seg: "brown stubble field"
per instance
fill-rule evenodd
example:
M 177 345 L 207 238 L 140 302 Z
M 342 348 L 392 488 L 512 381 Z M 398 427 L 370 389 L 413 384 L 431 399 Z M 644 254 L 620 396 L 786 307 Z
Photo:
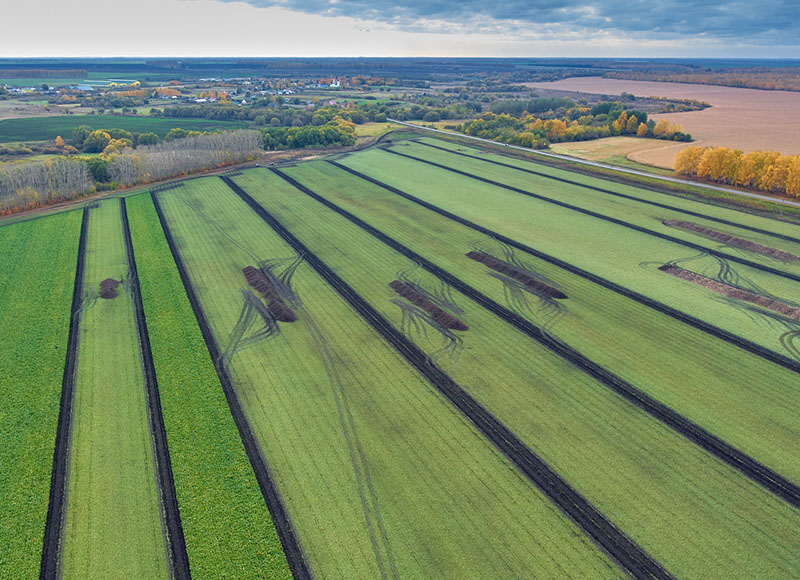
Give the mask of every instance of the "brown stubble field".
M 529 83 L 533 87 L 619 96 L 623 91 L 639 96 L 656 96 L 672 98 L 701 100 L 710 103 L 713 107 L 700 111 L 651 115 L 656 120 L 663 118 L 680 125 L 694 137 L 696 145 L 729 147 L 745 151 L 772 150 L 787 154 L 800 154 L 800 94 L 794 92 L 774 91 L 676 83 L 622 80 L 597 77 L 580 77 L 545 83 Z M 663 167 L 674 165 L 675 156 L 683 147 L 666 147 L 663 141 L 652 141 L 652 147 L 626 153 L 629 159 L 640 163 Z

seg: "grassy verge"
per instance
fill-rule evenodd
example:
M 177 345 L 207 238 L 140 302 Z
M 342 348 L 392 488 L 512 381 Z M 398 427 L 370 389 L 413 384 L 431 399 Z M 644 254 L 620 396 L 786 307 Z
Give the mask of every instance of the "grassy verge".
M 69 326 L 71 299 L 77 255 L 81 213 L 75 212 L 0 229 L 0 288 L 0 391 L 0 491 L 0 578 L 38 578 L 48 501 L 62 379 Z
M 62 573 L 64 578 L 100 579 L 115 576 L 146 578 L 169 578 L 168 568 L 154 468 L 139 347 L 128 280 L 128 270 L 123 241 L 118 201 L 106 201 L 90 211 L 84 286 L 85 292 L 81 323 L 68 477 L 69 482 L 65 523 L 62 539 Z M 108 277 L 123 282 L 117 289 L 119 296 L 112 299 L 98 298 L 99 284 Z
M 128 199 L 128 211 L 147 322 L 156 370 L 175 483 L 193 578 L 223 579 L 230 578 L 290 578 L 282 549 L 229 409 L 149 196 L 142 195 Z
M 352 311 L 319 276 L 303 263 L 291 269 L 295 256 L 279 237 L 219 180 L 212 177 L 160 195 L 161 203 L 214 332 L 225 351 L 240 399 L 269 464 L 315 575 L 322 577 L 379 577 L 383 574 L 405 577 L 492 577 L 526 575 L 532 569 L 545 576 L 570 577 L 616 576 L 618 572 L 603 555 L 500 455 Z M 253 339 L 263 322 L 255 323 L 243 333 L 232 333 L 243 310 L 244 267 L 275 259 L 279 272 L 286 272 L 294 297 L 290 301 L 299 320 L 293 323 L 278 323 L 277 333 Z
M 454 291 L 447 294 L 431 276 L 414 267 L 413 263 L 268 172 L 259 169 L 234 178 L 389 320 L 402 329 L 448 373 L 540 455 L 610 519 L 678 577 L 731 576 L 748 567 L 745 576 L 780 576 L 800 563 L 795 553 L 800 545 L 784 527 L 800 520 L 795 510 L 629 404 L 575 368 L 511 328 L 501 320 Z M 461 309 L 460 317 L 471 327 L 454 342 L 430 327 L 424 333 L 409 324 L 407 316 L 392 300 L 394 294 L 387 284 L 404 274 L 432 292 L 439 290 Z

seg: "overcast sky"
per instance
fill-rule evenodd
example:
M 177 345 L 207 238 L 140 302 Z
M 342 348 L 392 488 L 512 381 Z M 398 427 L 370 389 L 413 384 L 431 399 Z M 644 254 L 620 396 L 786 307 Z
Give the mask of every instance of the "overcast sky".
M 558 0 L 289 0 L 25 0 L 4 5 L 0 47 L 1 57 L 40 56 L 538 56 L 745 57 L 800 58 L 800 2 L 793 0 Z

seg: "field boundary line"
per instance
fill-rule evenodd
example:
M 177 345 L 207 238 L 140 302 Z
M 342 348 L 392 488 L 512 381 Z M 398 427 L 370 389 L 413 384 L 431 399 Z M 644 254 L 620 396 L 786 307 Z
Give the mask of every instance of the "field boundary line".
M 357 226 L 398 253 L 413 261 L 443 282 L 456 289 L 474 302 L 577 368 L 663 424 L 727 464 L 796 508 L 800 508 L 800 487 L 689 419 L 601 365 L 593 361 L 576 349 L 561 341 L 550 336 L 530 321 L 510 310 L 376 228 L 294 180 L 277 169 L 271 170 L 299 190 Z
M 71 439 L 71 431 L 80 327 L 84 280 L 86 245 L 88 235 L 89 207 L 85 205 L 82 215 L 69 328 L 59 413 L 56 436 L 47 516 L 45 526 L 40 574 L 40 580 L 57 580 L 59 573 L 59 555 L 65 505 L 67 464 Z
M 785 278 L 800 282 L 800 275 L 788 272 L 767 266 L 728 254 L 665 234 L 590 210 L 556 200 L 531 192 L 441 164 L 402 153 L 383 147 L 377 148 L 388 153 L 433 166 L 478 181 L 530 197 L 554 205 L 649 235 L 724 259 Z
M 169 553 L 172 580 L 189 580 L 191 576 L 190 565 L 187 552 L 174 480 L 166 430 L 163 416 L 159 388 L 152 353 L 133 246 L 127 212 L 126 198 L 120 198 L 120 208 L 124 242 L 130 277 L 134 310 L 134 316 L 137 328 L 150 421 L 149 421 L 155 452 L 157 477 Z
M 158 195 L 151 191 L 150 196 L 152 200 L 163 232 L 196 319 L 219 379 L 241 439 L 282 545 L 292 576 L 297 580 L 309 580 L 313 578 L 298 537 L 282 499 L 274 482 L 267 463 L 252 431 L 234 388 L 233 383 L 222 360 L 221 352 L 212 333 L 210 326 L 192 285 L 191 280 L 158 199 Z
M 488 159 L 462 152 L 452 150 L 418 140 L 412 140 L 414 143 L 442 151 L 519 171 L 563 183 L 641 203 L 719 223 L 735 227 L 791 242 L 800 243 L 800 238 L 777 233 L 716 217 L 705 215 L 701 213 L 679 208 L 658 202 L 644 199 L 603 188 L 579 182 L 502 162 L 492 159 Z M 732 208 L 723 208 L 732 211 L 739 211 Z M 535 160 L 528 163 L 535 164 Z
M 391 122 L 421 130 L 437 133 L 456 138 L 462 138 L 497 146 L 513 149 L 546 157 L 609 170 L 620 173 L 639 176 L 661 181 L 727 193 L 796 207 L 800 207 L 800 203 L 769 196 L 746 192 L 682 179 L 663 176 L 641 171 L 595 162 L 560 154 L 551 153 L 468 135 L 455 133 L 388 118 L 386 119 Z
M 800 374 L 800 362 L 727 331 L 653 299 L 521 243 L 515 240 L 472 222 L 373 178 L 332 160 L 327 160 L 327 162 L 351 174 L 423 207 L 435 213 L 542 260 L 668 316 L 776 364 Z
M 233 181 L 223 176 L 222 180 L 280 237 L 298 253 L 320 277 L 332 287 L 369 325 L 468 419 L 535 485 L 604 551 L 635 578 L 652 578 L 669 579 L 674 578 L 655 559 L 617 527 L 526 445 L 511 431 L 433 362 L 427 355 L 390 324 L 387 320 L 337 274 L 266 210 Z

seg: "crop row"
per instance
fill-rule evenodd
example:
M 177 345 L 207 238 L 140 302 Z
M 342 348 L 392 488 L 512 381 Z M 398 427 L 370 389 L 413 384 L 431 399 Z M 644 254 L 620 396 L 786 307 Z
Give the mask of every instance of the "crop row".
M 582 370 L 610 389 L 679 433 L 738 470 L 796 507 L 800 507 L 800 487 L 794 484 L 686 418 L 615 374 L 533 324 L 523 316 L 503 306 L 399 242 L 307 188 L 275 168 L 275 173 L 288 181 L 299 190 L 345 218 L 438 278 L 443 283 L 457 290 L 538 343 Z M 562 308 L 551 303 L 552 309 Z
M 159 197 L 165 216 L 215 337 L 231 339 L 221 348 L 245 412 L 288 509 L 313 573 L 322 577 L 431 576 L 500 576 L 538 569 L 542 574 L 569 577 L 618 575 L 608 561 L 536 488 L 517 475 L 507 462 L 372 329 L 240 199 L 218 179 L 204 179 Z M 282 281 L 282 295 L 299 320 L 268 332 L 269 319 L 251 317 L 250 291 L 240 271 L 250 264 Z M 240 321 L 252 320 L 252 325 L 242 328 Z M 394 296 L 387 282 L 382 291 Z
M 554 335 L 665 403 L 794 480 L 800 479 L 797 456 L 785 438 L 797 438 L 800 425 L 795 421 L 800 405 L 793 386 L 800 364 L 693 318 L 505 237 L 495 230 L 488 230 L 389 186 L 378 186 L 363 175 L 357 180 L 323 164 L 309 164 L 287 171 L 325 196 L 390 234 L 403 243 L 465 279 L 490 296 L 504 301 L 512 310 L 540 324 Z M 562 309 L 554 310 L 546 304 L 515 299 L 499 281 L 464 261 L 463 249 L 475 247 L 501 255 L 509 254 L 566 290 L 570 297 Z M 751 384 L 761 384 L 760 390 L 751 389 Z M 719 400 L 730 401 L 722 408 Z
M 464 312 L 462 319 L 470 325 L 457 348 L 445 351 L 442 337 L 405 326 L 401 314 L 387 297 L 386 284 L 401 271 L 434 291 L 438 283 L 408 260 L 291 186 L 266 171 L 253 171 L 236 178 L 236 182 L 309 248 L 397 328 L 403 328 L 418 347 L 436 359 L 435 363 L 608 517 L 677 576 L 701 576 L 710 569 L 721 575 L 738 571 L 742 560 L 727 558 L 726 548 L 739 555 L 747 551 L 752 574 L 772 574 L 795 565 L 792 541 L 778 526 L 754 543 L 751 537 L 773 523 L 772 517 L 795 519 L 796 511 L 717 462 L 691 444 L 614 395 L 610 391 L 451 288 L 452 298 Z M 755 520 L 745 523 L 738 518 L 742 506 Z M 671 523 L 669 531 L 659 525 L 667 516 Z M 773 545 L 763 552 L 762 540 Z M 336 182 L 335 189 L 349 190 Z
M 82 217 L 81 212 L 74 211 L 0 228 L 0 306 L 0 396 L 2 400 L 0 464 L 0 575 L 9 578 L 35 578 L 39 573 L 47 515 L 65 358 L 69 334 L 71 301 L 74 287 Z
M 659 272 L 657 268 L 665 263 L 677 262 L 682 267 L 710 277 L 717 277 L 722 268 L 726 275 L 752 280 L 764 288 L 774 285 L 772 293 L 778 298 L 794 296 L 797 283 L 741 266 L 734 267 L 729 264 L 641 233 L 561 207 L 529 198 L 514 192 L 422 163 L 371 149 L 343 159 L 342 164 L 478 225 L 490 229 L 551 256 L 729 332 L 786 356 L 787 350 L 781 342 L 781 331 L 775 328 L 773 321 L 719 299 L 715 294 Z
M 418 156 L 398 147 L 381 149 L 387 152 L 430 165 L 497 187 L 604 221 L 722 259 L 753 268 L 777 276 L 800 282 L 800 267 L 775 259 L 770 261 L 775 266 L 765 264 L 762 256 L 755 256 L 759 260 L 754 262 L 752 253 L 738 248 L 727 248 L 724 252 L 717 249 L 718 245 L 702 237 L 668 227 L 661 216 L 654 217 L 618 202 L 603 205 L 603 200 L 579 187 L 562 186 L 554 187 L 544 181 L 524 177 L 520 178 L 507 170 L 493 167 L 486 167 L 484 162 L 470 160 L 464 161 L 452 154 L 436 152 L 432 155 L 426 151 Z M 546 194 L 542 191 L 550 185 L 552 191 L 568 193 L 564 202 L 557 193 Z M 623 212 L 614 210 L 623 205 Z M 796 252 L 800 246 L 793 244 L 793 248 Z M 518 180 L 520 186 L 510 184 Z M 586 198 L 581 202 L 580 197 Z
M 502 166 L 513 167 L 532 174 L 554 179 L 562 183 L 579 185 L 592 190 L 616 196 L 624 196 L 655 207 L 667 206 L 671 210 L 725 224 L 792 242 L 800 241 L 800 233 L 797 225 L 758 215 L 698 199 L 689 199 L 646 187 L 629 185 L 558 168 L 537 162 L 533 159 L 525 160 L 459 144 L 440 139 L 423 137 L 416 142 L 460 154 L 493 162 Z

